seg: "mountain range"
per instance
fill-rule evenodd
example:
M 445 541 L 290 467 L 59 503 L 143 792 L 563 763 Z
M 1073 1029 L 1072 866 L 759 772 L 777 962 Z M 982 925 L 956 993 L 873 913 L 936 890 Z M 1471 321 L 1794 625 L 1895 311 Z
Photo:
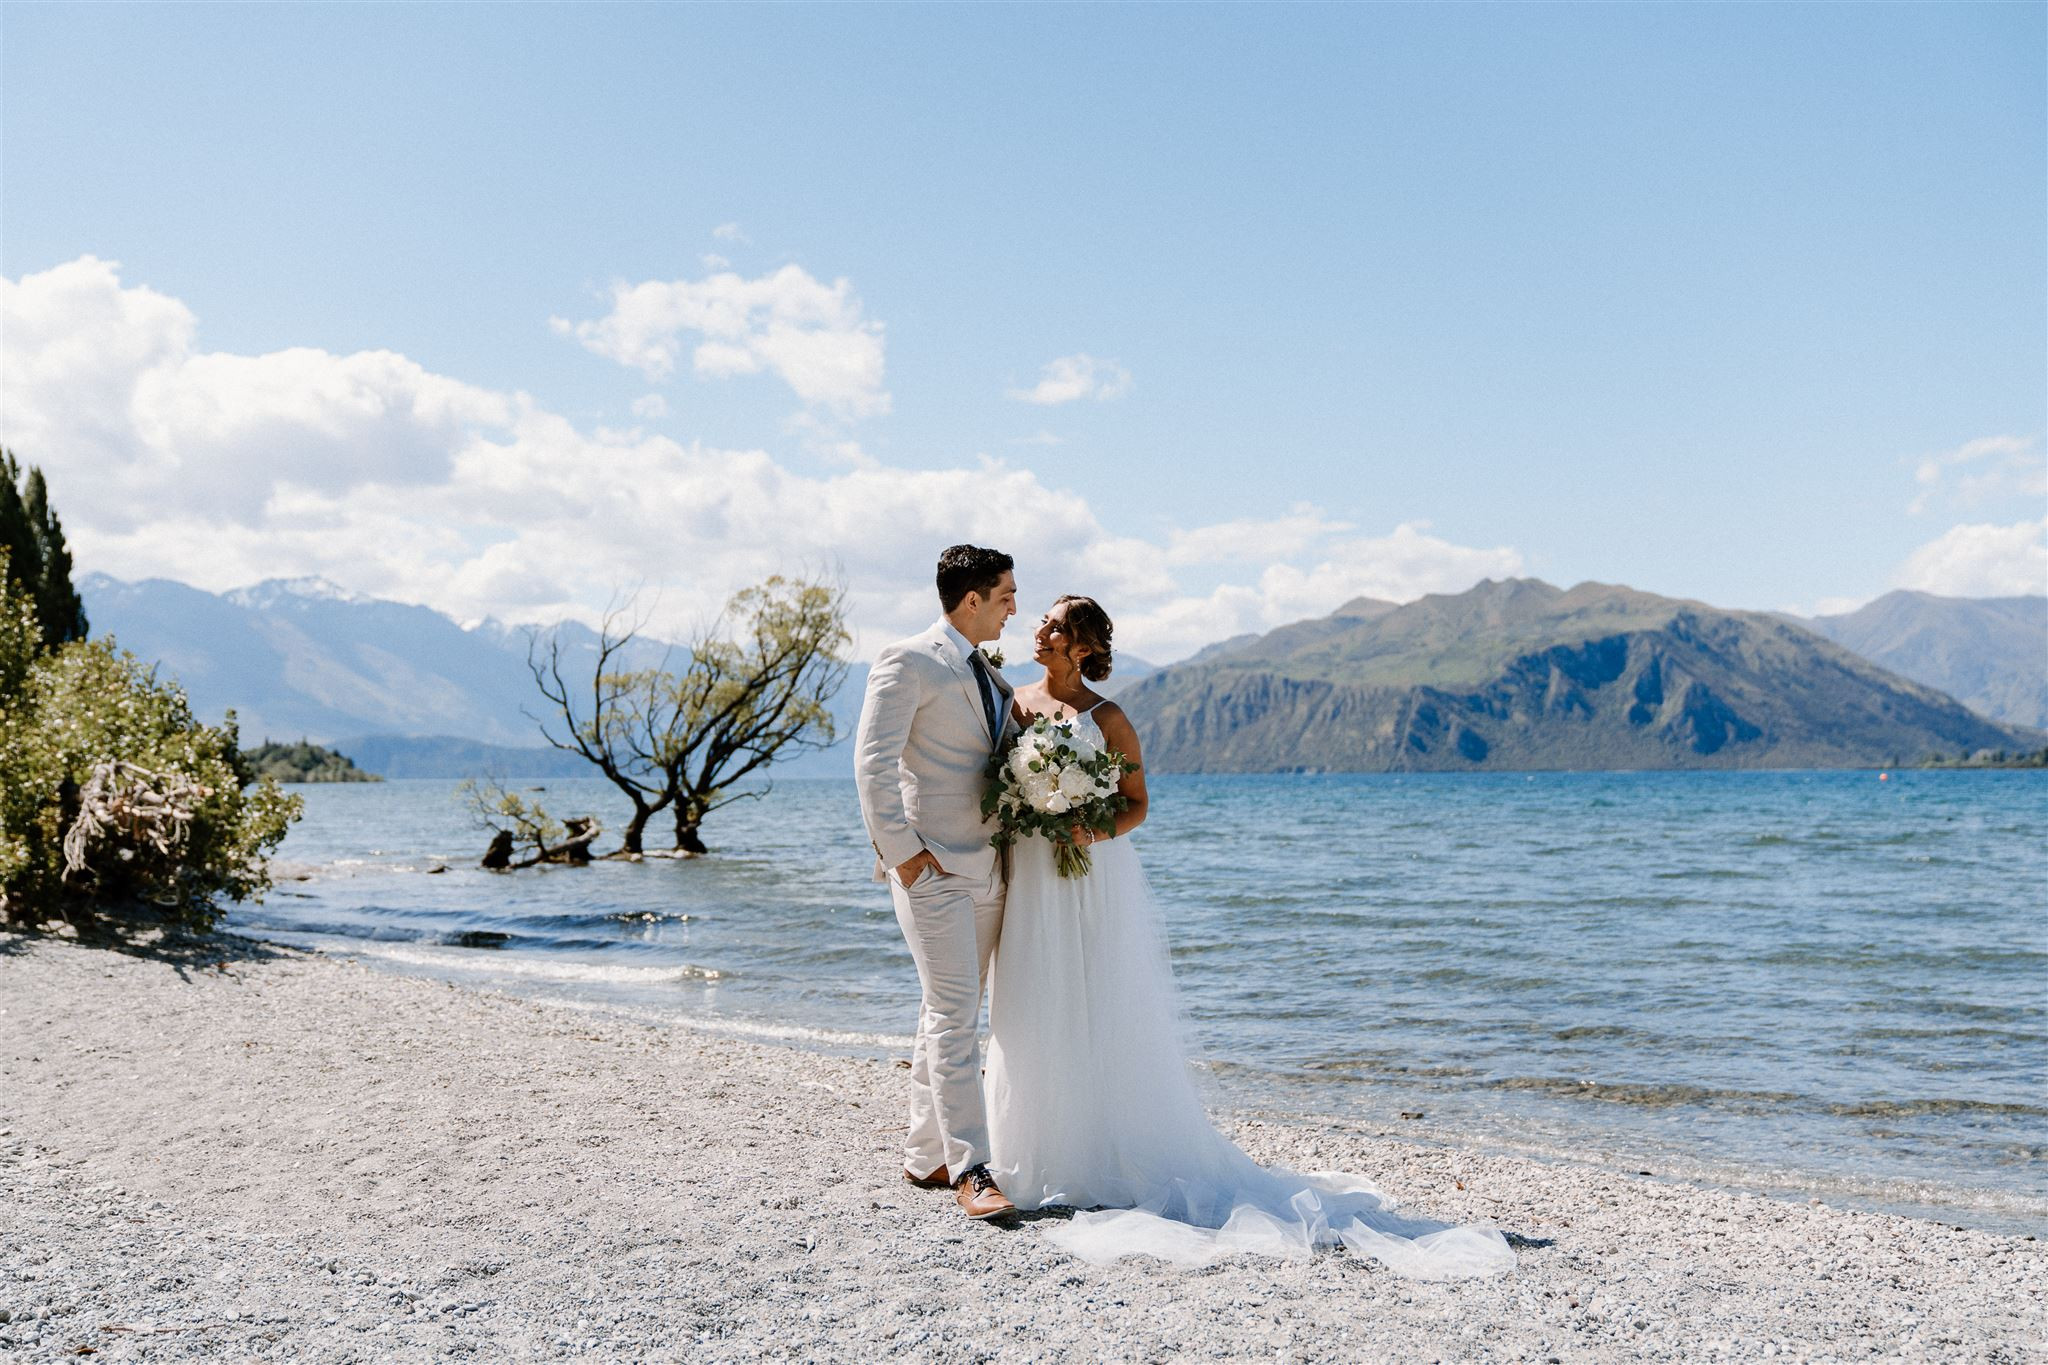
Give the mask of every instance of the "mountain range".
M 1771 613 L 1739 612 L 1590 581 L 1566 590 L 1534 579 L 1510 579 L 1402 605 L 1361 597 L 1324 617 L 1225 642 L 1145 680 L 1121 699 L 1147 743 L 1148 763 L 1158 771 L 1335 771 L 1855 766 L 1917 760 L 1931 754 L 2040 748 L 2048 734 L 1981 716 L 1940 690 L 1888 671 L 1812 630 Z
M 178 680 L 200 718 L 216 722 L 232 708 L 244 743 L 306 739 L 338 749 L 372 772 L 387 776 L 456 776 L 489 771 L 506 775 L 558 776 L 589 772 L 586 762 L 545 747 L 532 714 L 546 714 L 526 665 L 529 630 L 488 620 L 469 628 L 434 610 L 355 595 L 317 578 L 274 580 L 219 595 L 161 578 L 128 583 L 94 573 L 78 581 L 94 629 Z M 596 661 L 597 634 L 570 621 L 558 628 L 566 666 L 587 676 Z M 680 651 L 669 642 L 644 638 L 622 655 L 626 667 L 648 666 Z
M 1820 616 L 1800 623 L 1900 675 L 1944 691 L 1991 719 L 2035 727 L 2048 726 L 2048 596 L 1965 599 L 1901 590 L 1887 594 L 1852 613 Z
M 78 580 L 93 628 L 179 680 L 199 716 L 215 723 L 233 708 L 244 744 L 305 739 L 335 748 L 370 772 L 390 777 L 579 775 L 591 771 L 584 759 L 545 747 L 531 714 L 544 713 L 526 664 L 529 629 L 487 620 L 469 628 L 432 609 L 359 596 L 318 578 L 271 580 L 220 595 L 161 578 L 129 583 L 95 573 Z M 852 773 L 851 747 L 868 671 L 856 664 L 830 708 L 841 743 L 777 763 L 776 772 L 794 776 L 844 776 Z M 571 621 L 558 628 L 566 662 L 588 675 L 596 657 L 597 633 Z M 641 638 L 623 658 L 631 668 L 687 657 L 681 645 Z M 1154 667 L 1128 656 L 1118 662 L 1115 684 L 1127 687 Z M 1038 672 L 1029 662 L 1006 670 L 1013 681 L 1029 681 Z
M 1150 766 L 1162 771 L 1515 767 L 1830 766 L 1917 758 L 1927 753 L 2039 747 L 2044 737 L 2008 722 L 2041 716 L 2048 649 L 2048 599 L 1952 599 L 1897 592 L 1856 612 L 1805 622 L 1589 583 L 1567 590 L 1524 578 L 1401 605 L 1361 597 L 1322 617 L 1224 641 L 1166 669 L 1123 657 L 1111 688 L 1140 722 Z M 177 678 L 206 719 L 236 709 L 244 741 L 310 739 L 336 748 L 384 776 L 561 775 L 586 771 L 581 761 L 540 746 L 525 629 L 488 621 L 468 628 L 431 609 L 356 596 L 318 579 L 276 580 L 220 595 L 161 579 L 129 583 L 91 574 L 79 582 L 93 626 Z M 850 743 L 777 766 L 784 775 L 842 776 L 851 772 Z M 857 665 L 831 708 L 841 736 L 852 736 L 867 674 Z M 595 659 L 596 634 L 571 622 L 559 635 L 571 662 Z M 654 640 L 637 642 L 632 665 L 651 664 L 677 647 Z M 1029 663 L 1008 670 L 1019 684 L 1036 675 Z M 1976 715 L 1944 692 L 1975 700 Z

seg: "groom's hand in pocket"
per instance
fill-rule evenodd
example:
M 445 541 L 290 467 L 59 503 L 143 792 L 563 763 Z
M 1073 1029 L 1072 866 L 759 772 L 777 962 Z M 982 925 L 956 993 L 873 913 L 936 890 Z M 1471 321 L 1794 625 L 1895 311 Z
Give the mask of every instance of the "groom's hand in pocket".
M 911 887 L 927 868 L 938 874 L 943 874 L 944 870 L 929 850 L 921 850 L 918 854 L 898 866 L 895 870 L 899 884 L 906 888 Z

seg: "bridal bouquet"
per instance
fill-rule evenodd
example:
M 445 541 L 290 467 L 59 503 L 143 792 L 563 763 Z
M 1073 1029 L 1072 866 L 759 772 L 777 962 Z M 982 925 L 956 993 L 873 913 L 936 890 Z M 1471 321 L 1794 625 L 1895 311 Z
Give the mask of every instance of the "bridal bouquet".
M 982 807 L 984 817 L 997 819 L 1000 827 L 990 843 L 1005 851 L 1021 836 L 1037 834 L 1053 842 L 1058 875 L 1071 878 L 1085 875 L 1091 868 L 1090 853 L 1072 839 L 1076 825 L 1113 836 L 1115 816 L 1130 804 L 1116 789 L 1129 764 L 1124 754 L 1100 748 L 1076 732 L 1071 722 L 1059 722 L 1041 716 L 991 759 Z

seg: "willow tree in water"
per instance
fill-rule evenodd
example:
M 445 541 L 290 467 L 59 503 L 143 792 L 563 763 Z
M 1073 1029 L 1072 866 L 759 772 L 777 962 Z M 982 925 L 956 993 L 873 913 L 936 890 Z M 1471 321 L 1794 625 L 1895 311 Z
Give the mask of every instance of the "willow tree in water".
M 734 595 L 719 622 L 692 642 L 690 662 L 664 699 L 674 719 L 663 765 L 679 851 L 706 852 L 699 830 L 708 814 L 732 802 L 764 795 L 765 787 L 749 782 L 779 758 L 830 746 L 838 737 L 828 706 L 849 674 L 851 637 L 846 627 L 846 594 L 843 586 L 821 579 L 788 579 L 779 576 Z
M 665 653 L 654 667 L 627 668 L 627 661 L 646 652 L 637 645 L 644 622 L 619 609 L 607 614 L 601 626 L 587 686 L 581 668 L 566 658 L 559 631 L 535 636 L 529 651 L 529 668 L 554 714 L 541 725 L 548 743 L 590 761 L 630 802 L 634 812 L 623 833 L 622 853 L 641 854 L 646 825 L 663 809 L 672 809 L 677 850 L 705 853 L 700 831 L 706 816 L 725 805 L 765 794 L 758 777 L 778 758 L 831 745 L 838 735 L 827 707 L 850 669 L 845 590 L 831 581 L 777 577 L 734 595 L 720 618 L 677 653 Z
M 633 614 L 630 600 L 625 607 L 608 610 L 600 625 L 594 660 L 587 669 L 572 655 L 567 660 L 560 627 L 529 636 L 528 667 L 552 714 L 535 718 L 549 745 L 585 758 L 626 797 L 634 811 L 623 833 L 622 853 L 641 854 L 645 827 L 672 800 L 665 767 L 676 716 L 665 698 L 670 689 L 666 655 L 658 668 L 627 668 L 644 621 Z

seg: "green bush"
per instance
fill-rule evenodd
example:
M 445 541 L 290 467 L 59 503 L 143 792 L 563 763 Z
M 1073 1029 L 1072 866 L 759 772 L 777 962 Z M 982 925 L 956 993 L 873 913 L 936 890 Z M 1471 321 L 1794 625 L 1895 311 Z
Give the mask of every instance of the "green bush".
M 242 900 L 269 886 L 266 859 L 303 808 L 299 797 L 285 795 L 269 778 L 253 786 L 239 756 L 233 718 L 219 728 L 197 722 L 181 689 L 107 639 L 72 642 L 44 654 L 32 604 L 7 579 L 0 553 L 0 917 L 22 926 L 59 918 L 74 922 L 144 910 L 185 928 L 210 929 L 220 914 L 220 899 Z

